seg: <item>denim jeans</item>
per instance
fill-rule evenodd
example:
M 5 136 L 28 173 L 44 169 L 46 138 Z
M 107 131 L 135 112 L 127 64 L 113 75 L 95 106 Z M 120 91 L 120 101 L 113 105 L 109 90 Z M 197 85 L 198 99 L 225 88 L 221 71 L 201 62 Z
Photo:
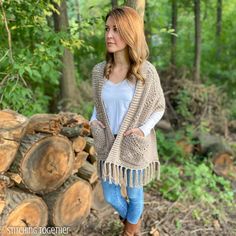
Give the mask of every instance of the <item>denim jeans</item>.
M 125 219 L 132 224 L 137 224 L 137 223 L 141 216 L 143 211 L 144 205 L 144 196 L 143 187 L 129 187 L 129 182 L 127 187 L 126 188 L 128 198 L 128 202 L 121 194 L 121 188 L 120 186 L 113 183 L 109 183 L 109 181 L 105 180 L 107 181 L 102 180 L 101 182 L 103 190 L 104 197 L 107 203 L 109 203 L 118 213 L 123 219 Z M 127 175 L 129 175 L 129 171 L 128 170 Z

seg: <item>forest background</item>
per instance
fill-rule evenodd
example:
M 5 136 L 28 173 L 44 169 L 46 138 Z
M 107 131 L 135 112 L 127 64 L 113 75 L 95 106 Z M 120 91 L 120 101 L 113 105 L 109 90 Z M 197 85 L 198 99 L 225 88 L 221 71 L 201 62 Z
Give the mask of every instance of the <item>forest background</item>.
M 191 211 L 192 218 L 199 222 L 203 220 L 204 227 L 214 224 L 216 219 L 219 224 L 218 230 L 224 230 L 226 219 L 232 216 L 227 207 L 235 206 L 236 179 L 235 175 L 236 125 L 236 39 L 236 0 L 172 0 L 146 1 L 70 0 L 64 1 L 0 0 L 0 13 L 1 17 L 0 28 L 0 109 L 12 109 L 26 116 L 30 116 L 38 113 L 56 113 L 62 111 L 69 111 L 79 113 L 89 120 L 93 107 L 91 80 L 91 73 L 93 66 L 105 58 L 104 28 L 104 19 L 107 12 L 114 6 L 126 4 L 135 7 L 144 18 L 146 36 L 150 51 L 149 59 L 155 66 L 160 76 L 167 102 L 167 110 L 160 128 L 157 132 L 157 138 L 162 167 L 162 178 L 160 182 L 152 182 L 146 189 L 169 201 L 185 201 L 203 203 L 203 209 Z M 224 149 L 230 149 L 231 164 L 217 171 L 212 158 L 215 151 L 196 152 L 196 144 L 202 146 L 209 139 L 212 144 L 212 138 L 220 141 L 215 143 L 219 146 L 223 143 Z M 174 226 L 177 231 L 184 227 L 184 222 L 176 219 Z M 236 231 L 235 224 L 228 226 L 230 233 Z M 206 215 L 205 209 L 210 209 L 210 213 Z

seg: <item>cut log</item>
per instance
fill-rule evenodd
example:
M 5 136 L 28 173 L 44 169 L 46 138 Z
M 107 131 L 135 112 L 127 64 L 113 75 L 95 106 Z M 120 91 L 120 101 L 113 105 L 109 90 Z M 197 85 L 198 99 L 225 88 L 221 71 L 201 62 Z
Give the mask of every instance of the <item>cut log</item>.
M 233 159 L 233 157 L 227 153 L 223 153 L 225 154 L 220 154 L 215 156 L 213 159 L 214 168 L 214 172 L 219 175 L 234 181 L 236 180 L 236 166 L 234 166 Z
M 104 197 L 103 190 L 101 184 L 102 183 L 98 180 L 93 186 L 92 195 L 92 204 L 91 208 L 97 210 L 97 211 L 101 211 L 108 207 L 109 206 L 105 200 Z
M 4 185 L 8 187 L 12 185 L 11 180 L 8 176 L 1 174 L 0 177 L 0 181 L 2 185 Z M 3 183 L 5 184 L 2 184 Z
M 61 131 L 61 134 L 69 138 L 74 138 L 80 136 L 86 136 L 90 133 L 86 130 L 88 129 L 84 129 L 83 125 L 79 124 L 80 125 L 77 125 L 73 127 L 63 127 Z
M 92 201 L 92 189 L 90 185 L 87 181 L 81 179 L 75 176 L 71 176 L 62 186 L 55 191 L 47 194 L 43 196 L 43 198 L 47 204 L 49 209 L 49 224 L 62 227 L 68 226 L 72 228 L 74 227 L 78 227 L 88 215 L 89 215 Z
M 84 150 L 87 152 L 92 156 L 96 156 L 97 153 L 96 152 L 94 145 L 94 139 L 90 137 L 85 137 L 86 141 L 86 146 Z
M 86 145 L 86 139 L 83 137 L 80 136 L 78 137 L 74 139 L 73 138 L 73 143 L 72 145 L 75 152 L 81 152 L 83 149 L 84 151 L 84 149 Z
M 178 147 L 179 146 L 181 149 L 183 153 L 183 154 L 188 155 L 192 153 L 193 151 L 193 144 L 191 143 L 186 139 L 180 139 L 182 140 L 178 140 L 176 143 Z
M 20 184 L 22 181 L 22 180 L 21 176 L 17 173 L 13 173 L 8 171 L 8 172 L 5 173 L 6 176 L 14 183 Z
M 91 164 L 95 164 L 93 163 L 97 162 L 97 156 L 95 155 L 89 155 L 87 159 Z
M 158 122 L 155 127 L 155 131 L 156 129 L 160 129 L 165 132 L 169 132 L 173 130 L 173 129 L 169 121 L 165 120 L 162 120 Z
M 195 149 L 199 154 L 206 155 L 211 155 L 214 159 L 214 156 L 216 156 L 220 154 L 227 153 L 230 155 L 233 155 L 233 152 L 229 145 L 227 143 L 222 137 L 209 134 L 205 133 L 200 133 L 202 134 L 198 134 L 195 138 L 195 142 L 198 143 L 195 145 Z
M 72 174 L 76 173 L 76 171 L 77 173 L 79 169 L 84 165 L 89 154 L 86 152 L 82 151 L 76 154 L 74 163 L 73 172 Z
M 89 121 L 83 117 L 83 116 L 76 113 L 66 112 L 60 112 L 59 114 L 61 118 L 61 122 L 63 126 L 72 127 L 76 125 L 81 124 L 84 126 L 89 127 Z
M 96 168 L 97 168 L 97 162 L 96 160 L 94 163 L 91 164 Z
M 77 113 L 64 112 L 60 112 L 59 114 L 61 117 L 63 127 L 64 126 L 73 128 L 74 127 L 78 126 L 82 127 L 82 131 L 80 131 L 81 135 L 87 136 L 91 135 L 91 131 L 89 123 L 89 121 L 85 119 L 82 115 L 78 115 Z M 80 135 L 78 134 L 74 136 L 73 137 Z M 69 131 L 70 133 L 73 132 L 74 131 Z M 67 131 L 65 132 L 68 132 L 68 128 Z M 70 135 L 72 134 L 68 134 Z M 78 133 L 78 130 L 77 131 Z
M 61 122 L 61 118 L 59 115 L 55 114 L 38 114 L 34 115 L 30 118 L 29 123 L 27 127 L 26 133 L 29 134 L 33 134 L 37 132 L 50 133 L 55 135 L 60 133 L 62 126 L 60 122 Z
M 210 156 L 214 165 L 213 169 L 215 173 L 221 176 L 226 177 L 229 179 L 236 180 L 236 168 L 233 164 L 233 159 L 234 159 L 232 150 L 225 140 L 221 137 L 203 133 L 194 138 L 197 140 L 197 144 L 195 146 L 195 151 L 196 151 L 202 155 L 205 155 Z
M 7 236 L 18 235 L 34 235 L 32 234 L 20 234 L 24 228 L 18 228 L 21 227 L 44 227 L 47 225 L 48 217 L 48 210 L 47 206 L 43 200 L 39 197 L 32 194 L 26 193 L 15 188 L 7 189 L 5 190 L 4 206 L 1 213 L 0 227 L 2 231 L 1 235 Z M 33 234 L 38 236 L 39 234 Z M 18 234 L 17 232 L 18 229 Z
M 95 167 L 87 161 L 86 161 L 82 167 L 78 170 L 77 175 L 83 179 L 87 180 L 90 184 L 93 184 L 98 178 L 96 167 Z
M 3 110 L 1 111 L 0 112 L 0 173 L 2 173 L 6 172 L 9 168 L 15 157 L 17 150 L 19 146 L 19 143 L 25 132 L 27 124 L 28 124 L 28 118 L 19 114 L 18 113 L 11 110 Z
M 54 190 L 61 186 L 65 180 L 69 177 L 72 171 L 74 162 L 74 154 L 71 143 L 66 137 L 58 136 L 52 136 L 48 134 L 38 133 L 34 135 L 27 135 L 22 139 L 20 147 L 18 153 L 17 151 L 16 159 L 11 166 L 10 171 L 14 173 L 19 173 L 22 179 L 23 184 L 27 188 L 32 192 L 43 194 Z

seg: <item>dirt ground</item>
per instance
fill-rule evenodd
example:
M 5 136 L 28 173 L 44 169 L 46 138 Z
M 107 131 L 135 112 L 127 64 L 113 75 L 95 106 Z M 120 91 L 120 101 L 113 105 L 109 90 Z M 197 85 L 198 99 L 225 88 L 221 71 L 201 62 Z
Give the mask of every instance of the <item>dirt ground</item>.
M 155 236 L 219 236 L 236 236 L 236 208 L 232 207 L 225 210 L 225 206 L 219 206 L 220 209 L 224 208 L 223 213 L 218 215 L 211 208 L 206 206 L 205 204 L 199 203 L 189 204 L 191 203 L 170 202 L 160 197 L 154 192 L 145 193 L 145 201 L 144 218 L 142 226 L 142 235 L 146 236 L 150 235 Z M 119 236 L 122 232 L 122 223 L 119 221 L 117 213 L 109 206 L 104 209 L 105 210 L 99 211 L 92 210 L 91 213 L 77 233 L 71 234 L 74 236 Z

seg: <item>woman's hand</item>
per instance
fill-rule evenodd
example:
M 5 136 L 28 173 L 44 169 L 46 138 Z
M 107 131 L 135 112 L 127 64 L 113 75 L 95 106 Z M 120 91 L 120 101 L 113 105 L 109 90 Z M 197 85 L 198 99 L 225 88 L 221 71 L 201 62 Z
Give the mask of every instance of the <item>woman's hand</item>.
M 138 136 L 144 137 L 144 135 L 143 131 L 139 128 L 135 128 L 131 129 L 125 132 L 124 135 L 125 136 L 129 136 L 127 135 L 133 134 L 140 135 Z
M 100 127 L 105 128 L 105 126 L 101 121 L 97 120 L 93 120 L 90 124 L 92 125 L 93 124 L 98 124 Z

